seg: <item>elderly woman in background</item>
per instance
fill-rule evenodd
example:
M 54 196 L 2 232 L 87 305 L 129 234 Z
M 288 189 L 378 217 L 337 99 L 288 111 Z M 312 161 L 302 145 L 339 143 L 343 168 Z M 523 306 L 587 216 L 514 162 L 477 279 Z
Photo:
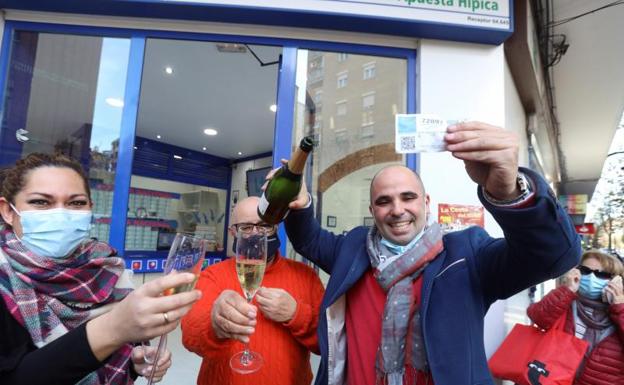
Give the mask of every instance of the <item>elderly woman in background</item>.
M 531 305 L 527 311 L 530 318 L 541 328 L 548 329 L 562 316 L 566 316 L 565 331 L 589 342 L 589 348 L 578 370 L 574 385 L 624 384 L 624 289 L 622 283 L 623 264 L 617 259 L 607 254 L 597 251 L 587 251 L 582 256 L 580 265 L 566 274 L 563 285 L 552 291 L 539 302 Z
M 175 274 L 156 279 L 132 291 L 130 278 L 122 258 L 107 244 L 88 238 L 92 217 L 90 191 L 87 179 L 79 164 L 62 155 L 32 154 L 0 172 L 0 214 L 4 223 L 0 227 L 0 357 L 0 384 L 7 385 L 132 384 L 137 375 L 147 373 L 152 368 L 144 361 L 143 348 L 134 344 L 171 331 L 200 295 L 197 290 L 165 297 L 160 295 L 165 289 L 190 283 L 194 280 L 193 274 Z M 168 351 L 157 364 L 155 378 L 159 380 L 171 364 Z

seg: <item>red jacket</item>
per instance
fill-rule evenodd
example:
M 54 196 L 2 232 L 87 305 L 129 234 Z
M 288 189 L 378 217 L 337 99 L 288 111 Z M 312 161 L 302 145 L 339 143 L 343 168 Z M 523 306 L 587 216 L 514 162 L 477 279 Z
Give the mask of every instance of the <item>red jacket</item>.
M 585 368 L 574 385 L 607 385 L 624 384 L 624 304 L 618 304 L 609 306 L 610 317 L 615 326 L 615 331 L 596 345 L 585 362 Z M 528 316 L 540 327 L 545 329 L 549 328 L 566 312 L 566 322 L 564 330 L 568 333 L 574 334 L 574 320 L 571 303 L 577 298 L 577 294 L 573 292 L 564 285 L 548 293 L 540 302 L 530 305 L 527 311 Z

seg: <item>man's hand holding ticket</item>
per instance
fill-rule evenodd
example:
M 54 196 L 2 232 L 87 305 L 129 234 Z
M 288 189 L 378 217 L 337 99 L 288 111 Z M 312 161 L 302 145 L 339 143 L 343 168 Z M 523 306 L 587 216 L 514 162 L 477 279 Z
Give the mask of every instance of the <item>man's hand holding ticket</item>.
M 447 120 L 435 115 L 429 114 L 397 114 L 395 120 L 395 149 L 397 153 L 441 152 L 446 150 L 446 143 L 444 140 L 444 136 L 447 130 L 447 127 L 458 122 L 457 120 Z

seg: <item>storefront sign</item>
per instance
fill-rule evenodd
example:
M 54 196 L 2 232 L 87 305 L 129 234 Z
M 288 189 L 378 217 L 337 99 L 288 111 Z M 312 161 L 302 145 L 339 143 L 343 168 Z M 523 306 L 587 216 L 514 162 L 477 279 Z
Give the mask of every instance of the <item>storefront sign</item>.
M 233 0 L 228 2 L 209 0 L 196 0 L 192 2 L 207 4 L 262 8 L 267 9 L 280 9 L 290 11 L 301 11 L 323 13 L 337 13 L 352 16 L 361 16 L 377 18 L 381 15 L 387 19 L 408 20 L 414 22 L 420 21 L 487 28 L 498 30 L 510 30 L 510 0 L 504 0 L 302 0 L 298 1 L 286 0 L 275 0 L 255 1 Z M 188 2 L 188 0 L 172 0 L 176 2 Z M 374 24 L 370 27 L 374 30 Z
M 329 30 L 342 30 L 435 39 L 463 41 L 492 44 L 501 44 L 513 33 L 513 0 L 262 0 L 107 0 L 68 0 L 53 2 L 46 0 L 3 0 L 6 8 L 59 12 L 173 19 L 184 19 L 280 26 L 314 28 Z
M 440 203 L 438 206 L 438 222 L 445 232 L 460 230 L 474 225 L 484 227 L 484 208 L 481 206 L 476 206 Z

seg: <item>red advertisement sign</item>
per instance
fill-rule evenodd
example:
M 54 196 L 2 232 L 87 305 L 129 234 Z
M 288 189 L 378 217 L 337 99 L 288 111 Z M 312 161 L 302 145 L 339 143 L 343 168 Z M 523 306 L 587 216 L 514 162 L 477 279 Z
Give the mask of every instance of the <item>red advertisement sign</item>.
M 581 225 L 575 225 L 576 232 L 579 234 L 586 235 L 592 235 L 596 233 L 596 229 L 595 228 L 594 223 L 585 223 Z
M 438 222 L 442 227 L 444 231 L 454 231 L 463 229 L 475 225 L 482 227 L 484 227 L 484 208 L 481 206 L 476 206 L 440 203 L 438 206 Z

